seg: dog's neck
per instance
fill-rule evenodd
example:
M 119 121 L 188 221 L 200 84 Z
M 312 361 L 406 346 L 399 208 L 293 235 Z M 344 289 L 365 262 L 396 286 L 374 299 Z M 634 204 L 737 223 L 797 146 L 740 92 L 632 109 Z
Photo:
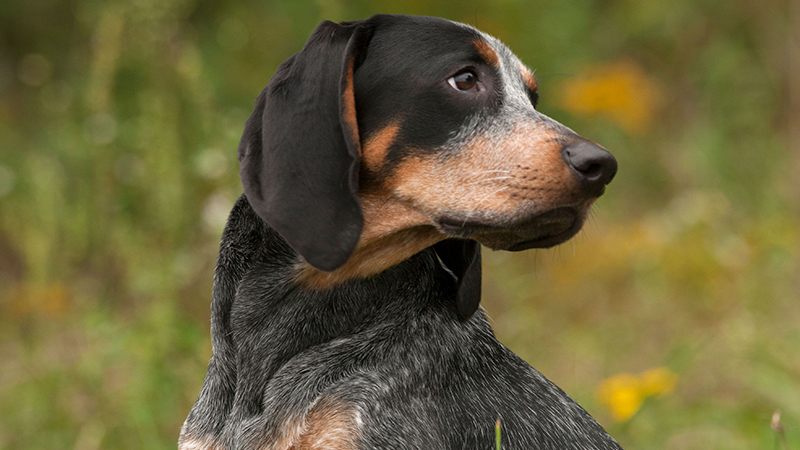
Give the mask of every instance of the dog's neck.
M 370 277 L 352 279 L 328 289 L 310 289 L 295 283 L 299 256 L 278 233 L 257 216 L 243 195 L 234 208 L 223 236 L 215 279 L 212 310 L 212 340 L 216 351 L 236 348 L 240 357 L 252 358 L 259 366 L 260 377 L 265 371 L 274 371 L 283 361 L 304 350 L 294 344 L 300 341 L 309 346 L 349 334 L 376 320 L 388 323 L 405 317 L 412 311 L 434 309 L 445 318 L 459 321 L 455 299 L 455 279 L 441 265 L 432 249 L 425 249 L 389 269 Z M 270 359 L 276 364 L 269 369 L 263 365 Z M 242 346 L 252 347 L 242 352 Z
M 429 360 L 446 361 L 451 353 L 469 348 L 474 343 L 492 336 L 492 331 L 482 310 L 465 320 L 459 317 L 456 302 L 456 280 L 440 263 L 433 249 L 425 249 L 385 271 L 370 277 L 353 279 L 326 290 L 305 289 L 295 282 L 297 254 L 278 233 L 257 216 L 243 195 L 234 207 L 222 238 L 213 291 L 211 330 L 214 351 L 204 389 L 187 422 L 193 424 L 186 434 L 223 436 L 223 441 L 236 442 L 237 425 L 254 417 L 277 419 L 289 411 L 281 408 L 282 403 L 263 398 L 263 393 L 297 389 L 296 382 L 316 383 L 325 378 L 310 373 L 308 380 L 295 367 L 298 361 L 307 361 L 306 367 L 318 367 L 318 349 L 359 341 L 359 348 L 377 348 L 388 339 L 399 339 L 411 354 L 423 355 Z M 349 365 L 370 359 L 367 354 L 345 359 Z
M 323 291 L 334 288 L 350 280 L 361 278 L 369 278 L 381 273 L 446 238 L 446 236 L 437 230 L 430 218 L 394 198 L 387 192 L 377 195 L 366 192 L 360 195 L 361 205 L 364 220 L 361 235 L 357 245 L 349 259 L 343 266 L 331 272 L 321 271 L 301 260 L 296 264 L 295 281 L 298 285 L 308 289 Z

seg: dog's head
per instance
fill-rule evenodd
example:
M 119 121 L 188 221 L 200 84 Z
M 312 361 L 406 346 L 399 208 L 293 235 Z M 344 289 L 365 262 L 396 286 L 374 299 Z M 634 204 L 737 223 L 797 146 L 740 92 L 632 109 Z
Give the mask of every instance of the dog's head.
M 240 172 L 246 195 L 254 210 L 286 239 L 307 263 L 298 266 L 298 281 L 318 290 L 351 278 L 373 275 L 434 244 L 442 260 L 461 281 L 479 290 L 480 262 L 478 242 L 493 249 L 516 250 L 557 245 L 578 232 L 592 204 L 613 177 L 618 167 L 612 154 L 537 111 L 537 83 L 531 71 L 499 41 L 471 27 L 436 18 L 378 15 L 366 20 L 339 24 L 324 22 L 316 29 L 302 50 L 283 63 L 259 97 L 239 145 Z M 471 293 L 461 311 L 467 315 L 476 308 L 479 294 Z

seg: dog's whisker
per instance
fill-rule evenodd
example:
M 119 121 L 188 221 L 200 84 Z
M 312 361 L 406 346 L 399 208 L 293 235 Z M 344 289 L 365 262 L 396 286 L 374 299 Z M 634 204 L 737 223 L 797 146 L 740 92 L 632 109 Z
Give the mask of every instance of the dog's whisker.
M 496 169 L 492 170 L 487 170 L 476 172 L 475 171 L 474 175 L 480 175 L 490 173 L 510 173 L 513 171 L 506 169 Z
M 472 173 L 468 175 L 468 179 L 474 179 L 485 175 L 496 174 L 506 174 L 510 177 L 512 177 L 512 171 L 503 169 L 499 169 L 497 170 L 486 170 Z
M 464 184 L 464 186 L 468 186 L 481 183 L 487 183 L 493 181 L 500 181 L 515 178 L 511 176 L 506 176 L 504 177 L 496 177 L 478 180 L 470 182 Z
M 462 225 L 464 227 L 474 211 L 475 212 L 479 208 L 481 203 L 488 198 L 510 188 L 509 186 L 504 186 L 486 195 L 475 202 L 475 207 L 469 211 L 466 215 Z

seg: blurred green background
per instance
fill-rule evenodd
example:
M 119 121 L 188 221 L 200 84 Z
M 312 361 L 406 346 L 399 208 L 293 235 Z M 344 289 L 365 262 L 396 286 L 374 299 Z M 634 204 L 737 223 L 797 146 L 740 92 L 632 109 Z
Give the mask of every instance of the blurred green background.
M 0 2 L 0 449 L 175 449 L 180 426 L 198 394 L 210 355 L 209 309 L 213 267 L 226 214 L 241 191 L 236 154 L 238 140 L 255 98 L 280 63 L 300 48 L 319 20 L 354 20 L 379 12 L 435 15 L 472 24 L 500 38 L 536 71 L 540 84 L 540 110 L 611 150 L 619 160 L 620 173 L 595 208 L 594 219 L 576 239 L 555 249 L 516 254 L 485 252 L 484 304 L 501 340 L 578 400 L 629 449 L 755 449 L 800 448 L 800 147 L 800 2 L 741 0 L 480 0 L 440 1 L 254 0 L 206 2 L 195 0 L 37 0 Z

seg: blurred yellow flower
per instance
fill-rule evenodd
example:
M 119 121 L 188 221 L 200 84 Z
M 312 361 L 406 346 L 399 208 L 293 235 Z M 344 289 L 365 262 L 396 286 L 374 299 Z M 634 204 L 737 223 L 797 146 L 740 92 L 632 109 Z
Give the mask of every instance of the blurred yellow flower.
M 641 407 L 646 398 L 655 395 L 663 395 L 673 390 L 677 381 L 677 374 L 664 367 L 660 367 L 643 372 L 638 375 L 623 373 L 615 375 L 603 381 L 597 389 L 597 396 L 607 407 L 613 419 L 618 422 L 623 422 L 631 418 Z
M 677 383 L 677 375 L 666 367 L 659 367 L 644 372 L 639 375 L 639 380 L 642 392 L 647 396 L 659 395 L 663 395 L 672 391 Z
M 616 122 L 628 132 L 642 132 L 647 130 L 653 122 L 655 114 L 661 103 L 662 95 L 657 83 L 650 79 L 639 66 L 632 62 L 615 62 L 587 69 L 582 76 L 566 81 L 562 86 L 562 107 L 576 115 L 592 116 L 597 115 L 606 117 Z
M 6 305 L 7 311 L 12 317 L 21 318 L 30 315 L 40 315 L 54 318 L 63 316 L 67 311 L 72 301 L 72 293 L 66 285 L 52 284 L 35 285 L 31 284 L 20 284 L 10 287 L 7 298 L 11 301 Z

